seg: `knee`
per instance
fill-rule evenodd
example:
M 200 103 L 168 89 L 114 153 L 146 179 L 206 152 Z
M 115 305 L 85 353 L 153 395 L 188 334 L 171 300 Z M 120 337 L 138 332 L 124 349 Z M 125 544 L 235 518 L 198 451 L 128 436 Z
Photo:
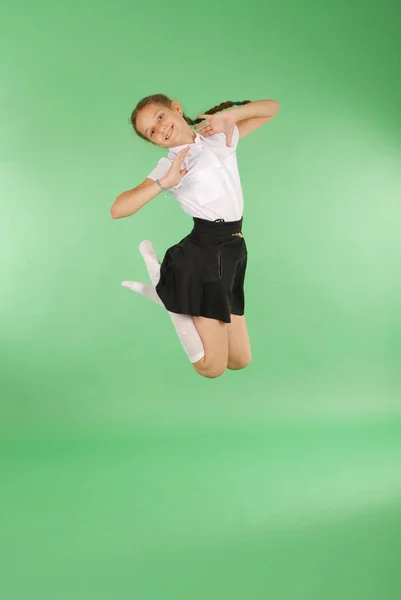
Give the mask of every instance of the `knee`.
M 194 363 L 193 366 L 196 372 L 200 375 L 207 378 L 216 378 L 224 374 L 227 368 L 226 366 L 209 366 L 201 365 L 198 363 Z
M 223 370 L 211 370 L 200 373 L 198 372 L 201 376 L 208 378 L 215 378 L 219 377 L 225 373 L 226 369 Z
M 251 355 L 247 356 L 240 359 L 231 361 L 229 359 L 228 363 L 227 368 L 231 370 L 238 370 L 246 368 L 250 364 L 251 360 Z

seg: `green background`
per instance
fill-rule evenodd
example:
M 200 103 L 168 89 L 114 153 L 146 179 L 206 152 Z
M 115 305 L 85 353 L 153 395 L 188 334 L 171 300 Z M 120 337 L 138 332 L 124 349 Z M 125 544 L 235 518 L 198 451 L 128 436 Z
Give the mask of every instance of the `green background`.
M 393 600 L 401 598 L 400 553 L 401 517 L 401 235 L 400 7 L 398 2 L 254 2 L 153 3 L 74 1 L 64 5 L 42 1 L 5 4 L 0 21 L 0 153 L 1 240 L 0 349 L 0 510 L 0 597 L 9 600 L 99 600 L 115 598 L 194 600 L 300 600 Z M 141 97 L 162 92 L 181 102 L 186 114 L 194 118 L 224 100 L 276 98 L 282 104 L 277 118 L 239 142 L 237 154 L 245 201 L 243 230 L 249 253 L 245 285 L 246 315 L 253 356 L 250 367 L 209 380 L 194 373 L 165 310 L 119 285 L 125 279 L 149 281 L 138 247 L 141 240 L 151 239 L 159 255 L 191 231 L 192 221 L 173 199 L 159 195 L 134 217 L 112 221 L 108 210 L 118 194 L 142 182 L 165 152 L 136 137 L 127 119 Z

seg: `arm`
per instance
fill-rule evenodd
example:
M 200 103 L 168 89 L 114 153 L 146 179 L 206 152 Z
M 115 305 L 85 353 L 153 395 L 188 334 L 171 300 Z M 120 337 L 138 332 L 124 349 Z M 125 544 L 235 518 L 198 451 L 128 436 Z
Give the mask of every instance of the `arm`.
M 162 191 L 155 178 L 158 178 L 163 188 L 167 189 L 178 184 L 187 171 L 181 168 L 187 154 L 190 148 L 189 144 L 177 153 L 172 163 L 166 158 L 160 159 L 157 166 L 148 176 L 143 182 L 131 190 L 126 191 L 120 194 L 116 199 L 110 210 L 112 218 L 117 218 L 126 217 L 134 214 Z
M 280 106 L 280 102 L 273 100 L 257 100 L 241 106 L 229 109 L 230 116 L 232 116 L 239 130 L 239 139 L 243 138 L 269 121 L 276 115 Z
M 159 185 L 152 179 L 146 178 L 143 182 L 134 188 L 123 192 L 117 197 L 110 209 L 110 213 L 113 219 L 116 219 L 133 215 L 141 209 L 146 204 L 155 197 L 162 191 Z M 169 185 L 164 177 L 159 179 L 162 185 L 167 188 Z

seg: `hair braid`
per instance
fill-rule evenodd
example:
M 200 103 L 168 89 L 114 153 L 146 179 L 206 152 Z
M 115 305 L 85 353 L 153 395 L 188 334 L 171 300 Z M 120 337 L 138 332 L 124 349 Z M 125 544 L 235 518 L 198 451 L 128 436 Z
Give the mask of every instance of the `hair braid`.
M 201 114 L 207 114 L 211 115 L 231 107 L 238 103 L 236 103 L 232 101 L 221 102 L 220 104 L 213 107 L 204 113 Z M 202 118 L 198 118 L 194 120 L 190 119 L 190 118 L 183 115 L 184 118 L 189 125 L 195 125 L 199 123 L 203 120 Z M 239 103 L 241 104 L 242 105 L 251 102 L 250 100 L 245 100 Z
M 146 97 L 139 101 L 131 115 L 129 122 L 133 127 L 138 136 L 147 141 L 152 141 L 142 134 L 136 127 L 136 121 L 138 113 L 143 107 L 151 103 L 158 104 L 171 108 L 172 99 L 163 94 L 155 94 Z M 237 104 L 243 105 L 252 101 L 248 100 L 245 100 L 240 102 L 227 101 L 213 107 L 204 113 L 200 113 L 211 115 L 231 107 Z M 199 123 L 203 120 L 202 118 L 192 119 L 184 114 L 182 115 L 184 119 L 191 126 Z

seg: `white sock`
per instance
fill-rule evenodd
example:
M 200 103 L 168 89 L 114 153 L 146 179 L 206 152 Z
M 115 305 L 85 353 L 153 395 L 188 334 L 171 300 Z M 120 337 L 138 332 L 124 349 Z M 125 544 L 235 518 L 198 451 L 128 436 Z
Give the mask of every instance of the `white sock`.
M 124 281 L 120 283 L 122 286 L 132 290 L 150 299 L 164 307 L 164 305 L 162 301 L 158 295 L 153 284 L 140 282 L 136 281 Z
M 191 315 L 180 314 L 167 311 L 172 321 L 184 350 L 192 363 L 194 363 L 201 359 L 205 354 L 204 347 Z M 156 301 L 154 294 L 158 297 L 159 303 L 163 304 L 156 291 L 155 288 L 160 278 L 160 263 L 157 256 L 151 241 L 145 240 L 138 246 L 145 262 L 151 280 L 154 293 L 146 286 L 150 285 L 139 282 L 122 282 L 123 286 L 140 293 Z

